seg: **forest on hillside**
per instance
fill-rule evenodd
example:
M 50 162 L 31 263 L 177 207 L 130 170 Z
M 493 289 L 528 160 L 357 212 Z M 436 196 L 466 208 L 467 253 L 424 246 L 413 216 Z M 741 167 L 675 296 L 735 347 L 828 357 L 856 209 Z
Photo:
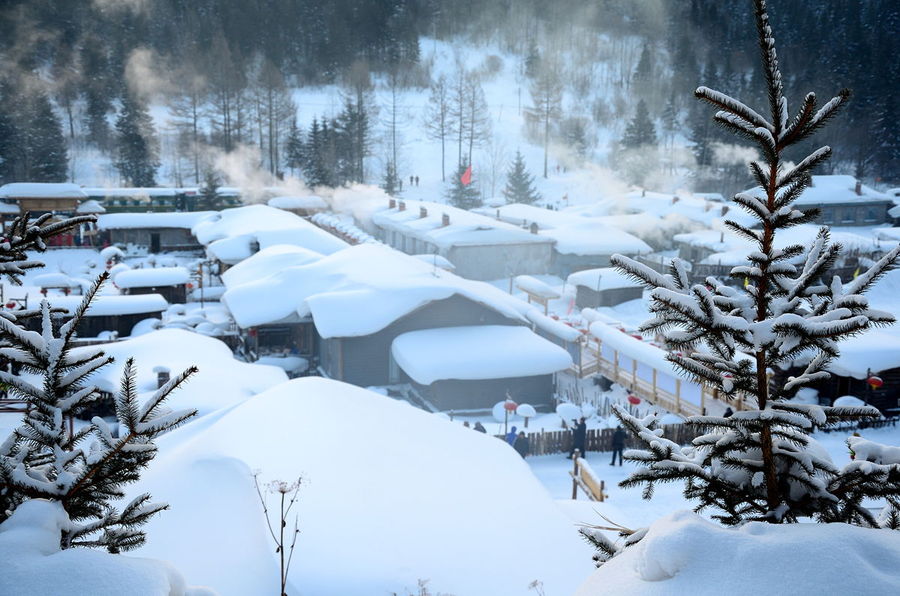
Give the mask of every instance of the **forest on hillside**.
M 0 181 L 65 181 L 70 174 L 69 151 L 80 146 L 111 156 L 125 184 L 153 185 L 160 157 L 159 136 L 147 111 L 151 104 L 168 108 L 183 164 L 173 169 L 174 182 L 201 182 L 206 176 L 198 147 L 211 147 L 227 152 L 242 144 L 258 146 L 265 168 L 274 174 L 294 167 L 326 184 L 371 179 L 361 162 L 372 150 L 367 130 L 373 122 L 366 108 L 373 74 L 395 88 L 435 88 L 439 83 L 421 46 L 425 37 L 469 46 L 490 45 L 519 58 L 523 75 L 531 81 L 534 117 L 545 115 L 547 134 L 590 157 L 585 130 L 631 120 L 618 146 L 671 145 L 680 134 L 692 148 L 697 183 L 726 179 L 739 188 L 746 178 L 740 160 L 718 163 L 716 146 L 727 138 L 690 94 L 700 84 L 761 103 L 756 47 L 745 32 L 752 27 L 751 3 L 744 0 L 613 0 L 540 2 L 536 0 L 252 0 L 7 0 L 0 9 L 0 60 Z M 821 139 L 834 146 L 837 157 L 830 167 L 880 185 L 900 182 L 900 137 L 894 88 L 900 74 L 900 4 L 894 0 L 824 0 L 817 2 L 776 2 L 771 10 L 786 71 L 797 74 L 785 84 L 795 102 L 810 88 L 824 96 L 835 91 L 833 81 L 854 91 L 850 106 Z M 315 131 L 298 129 L 290 88 L 335 83 L 347 90 L 342 114 L 317 118 Z M 470 147 L 490 131 L 476 131 L 477 88 L 459 101 L 455 124 L 461 162 L 465 137 Z M 587 98 L 599 86 L 614 89 L 605 103 L 594 100 L 574 114 L 560 114 L 553 94 Z M 463 117 L 463 102 L 473 106 L 470 118 Z M 618 66 L 599 70 L 595 65 L 611 62 Z M 546 78 L 553 70 L 561 73 L 554 82 Z M 641 132 L 641 119 L 653 124 Z M 543 84 L 547 102 L 538 100 Z M 466 72 L 457 81 L 474 79 Z

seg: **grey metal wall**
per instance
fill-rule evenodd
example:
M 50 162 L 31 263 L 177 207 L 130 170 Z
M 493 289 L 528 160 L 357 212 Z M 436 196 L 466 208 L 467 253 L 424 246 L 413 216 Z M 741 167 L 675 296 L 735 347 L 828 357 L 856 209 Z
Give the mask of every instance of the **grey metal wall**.
M 642 297 L 643 289 L 639 287 L 618 288 L 603 290 L 599 292 L 581 285 L 577 286 L 576 301 L 576 305 L 580 308 L 590 308 L 614 306 L 628 301 L 638 299 Z
M 151 243 L 151 234 L 159 234 L 161 250 L 201 250 L 202 246 L 193 236 L 189 230 L 180 228 L 140 228 L 138 229 L 113 229 L 109 231 L 111 243 L 131 244 L 150 247 Z
M 534 274 L 541 275 L 549 273 L 551 269 L 552 251 L 552 243 L 528 243 L 530 244 L 455 246 L 442 253 L 456 268 L 455 273 L 466 278 L 476 280 L 496 280 L 524 274 Z
M 552 374 L 501 379 L 479 380 L 441 380 L 426 386 L 413 382 L 411 384 L 421 397 L 427 400 L 439 410 L 443 411 L 454 410 L 489 410 L 499 401 L 503 401 L 508 393 L 514 401 L 548 408 L 552 405 L 554 385 Z
M 565 279 L 572 273 L 579 271 L 610 266 L 610 259 L 611 255 L 585 255 L 563 254 L 554 250 L 551 272 L 552 274 Z

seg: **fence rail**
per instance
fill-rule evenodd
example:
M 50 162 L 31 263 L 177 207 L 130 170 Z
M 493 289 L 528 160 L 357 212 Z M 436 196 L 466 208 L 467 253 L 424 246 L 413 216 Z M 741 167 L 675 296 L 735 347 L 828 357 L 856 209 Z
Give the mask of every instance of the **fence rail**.
M 570 453 L 572 449 L 573 435 L 572 430 L 542 431 L 529 434 L 529 455 L 546 455 L 564 453 Z M 612 450 L 612 445 L 614 429 L 590 429 L 586 431 L 585 452 L 608 452 Z M 679 424 L 663 426 L 665 437 L 679 444 L 685 445 L 690 444 L 693 439 L 704 432 L 701 428 L 689 425 Z M 625 438 L 626 448 L 640 447 L 639 441 L 629 435 Z

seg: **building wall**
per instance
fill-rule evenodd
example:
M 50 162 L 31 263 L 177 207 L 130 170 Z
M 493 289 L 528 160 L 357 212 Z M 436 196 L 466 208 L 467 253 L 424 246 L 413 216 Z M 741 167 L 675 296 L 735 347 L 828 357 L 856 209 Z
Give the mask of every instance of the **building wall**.
M 152 234 L 159 234 L 160 251 L 202 250 L 202 245 L 196 240 L 188 229 L 178 228 L 139 228 L 137 229 L 115 229 L 109 230 L 109 239 L 112 244 L 126 244 L 130 243 L 136 245 L 150 247 L 152 242 Z
M 405 381 L 410 383 L 415 391 L 424 399 L 441 411 L 482 410 L 489 410 L 498 402 L 504 400 L 507 394 L 518 403 L 528 403 L 537 407 L 544 406 L 549 409 L 553 401 L 554 382 L 552 373 L 547 375 L 483 380 L 441 380 L 426 386 L 418 384 L 404 376 Z
M 863 226 L 883 224 L 891 221 L 888 211 L 894 204 L 884 201 L 873 201 L 869 202 L 855 201 L 854 202 L 819 205 L 820 213 L 815 223 L 839 226 Z M 799 208 L 808 208 L 814 205 L 800 205 Z
M 616 288 L 598 291 L 581 285 L 577 286 L 576 305 L 580 308 L 587 308 L 608 307 L 617 305 L 631 300 L 640 299 L 643 293 L 643 289 L 639 287 Z
M 552 243 L 529 243 L 528 244 L 455 246 L 446 251 L 441 251 L 441 255 L 447 258 L 456 268 L 454 272 L 464 278 L 483 281 L 501 279 L 525 274 L 542 275 L 550 272 L 552 257 Z
M 572 273 L 588 269 L 607 267 L 611 265 L 610 258 L 612 254 L 598 255 L 584 255 L 562 254 L 553 249 L 552 274 L 565 279 Z
M 390 351 L 392 342 L 398 335 L 415 330 L 457 326 L 484 325 L 514 325 L 519 323 L 500 314 L 493 310 L 455 294 L 447 299 L 430 303 L 400 319 L 377 333 L 360 337 L 321 339 L 320 364 L 329 377 L 362 386 L 390 384 Z
M 180 284 L 173 286 L 145 287 L 140 287 L 130 288 L 125 291 L 125 294 L 134 295 L 159 294 L 171 304 L 183 304 L 187 302 L 187 291 L 185 285 Z

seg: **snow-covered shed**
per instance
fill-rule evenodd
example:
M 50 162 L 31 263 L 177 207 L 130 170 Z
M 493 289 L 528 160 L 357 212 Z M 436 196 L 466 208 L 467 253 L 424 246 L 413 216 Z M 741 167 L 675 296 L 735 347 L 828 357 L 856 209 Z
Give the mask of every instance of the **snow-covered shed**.
M 347 243 L 297 215 L 265 205 L 250 205 L 220 211 L 196 224 L 192 230 L 196 238 L 206 249 L 208 256 L 217 260 L 223 265 L 223 269 L 244 260 L 262 249 L 279 244 L 285 244 L 303 247 L 321 254 L 328 255 L 348 247 Z
M 795 207 L 799 209 L 819 208 L 820 214 L 815 223 L 839 226 L 867 226 L 884 224 L 892 220 L 888 212 L 894 207 L 893 198 L 889 195 L 870 188 L 851 175 L 820 175 L 812 177 L 812 185 L 806 189 L 794 203 Z M 744 192 L 755 195 L 762 195 L 762 190 L 758 187 Z
M 624 302 L 642 298 L 643 286 L 639 283 L 615 269 L 607 267 L 580 271 L 572 274 L 568 278 L 567 283 L 576 287 L 576 306 L 581 309 L 586 308 L 608 307 L 615 306 Z
M 72 183 L 49 183 L 17 182 L 0 186 L 0 200 L 17 204 L 21 213 L 28 212 L 34 214 L 53 212 L 68 214 L 74 213 L 81 202 L 88 198 L 80 186 Z
M 315 350 L 321 371 L 330 377 L 363 386 L 389 384 L 389 349 L 397 336 L 410 331 L 442 327 L 482 325 L 531 325 L 527 312 L 535 308 L 488 284 L 462 278 L 380 244 L 362 244 L 348 248 L 305 265 L 285 267 L 264 278 L 229 288 L 222 298 L 240 328 L 249 331 L 261 325 L 282 324 L 308 324 L 315 330 L 317 344 Z
M 159 294 L 146 294 L 144 295 L 100 295 L 95 297 L 77 329 L 77 335 L 82 340 L 99 337 L 105 332 L 114 332 L 120 338 L 129 336 L 135 325 L 144 319 L 153 318 L 160 318 L 170 304 Z M 62 320 L 68 320 L 84 299 L 80 296 L 57 296 L 48 298 L 51 308 L 65 310 L 61 315 Z M 27 320 L 27 328 L 37 331 L 40 325 L 40 317 L 33 317 Z
M 408 382 L 418 397 L 435 410 L 486 410 L 507 395 L 516 401 L 539 405 L 550 405 L 554 389 L 553 374 L 572 366 L 572 358 L 566 350 L 537 335 L 526 327 L 503 325 L 476 325 L 416 330 L 398 335 L 391 344 L 391 384 Z
M 158 294 L 162 296 L 170 303 L 185 303 L 187 299 L 187 287 L 191 279 L 190 273 L 186 267 L 178 266 L 174 267 L 141 268 L 122 271 L 115 276 L 114 283 L 128 295 L 153 294 Z
M 98 217 L 98 228 L 108 242 L 112 244 L 133 245 L 146 248 L 150 253 L 185 251 L 190 252 L 202 251 L 202 246 L 193 235 L 191 229 L 199 222 L 215 213 L 211 211 L 192 212 L 128 213 L 103 214 Z
M 454 264 L 458 275 L 473 280 L 495 280 L 525 274 L 545 274 L 550 273 L 554 240 L 537 233 L 537 228 L 526 230 L 480 214 L 437 203 L 414 201 L 396 201 L 392 199 L 386 208 L 372 213 L 372 221 L 378 230 L 380 240 L 407 254 L 438 254 Z

